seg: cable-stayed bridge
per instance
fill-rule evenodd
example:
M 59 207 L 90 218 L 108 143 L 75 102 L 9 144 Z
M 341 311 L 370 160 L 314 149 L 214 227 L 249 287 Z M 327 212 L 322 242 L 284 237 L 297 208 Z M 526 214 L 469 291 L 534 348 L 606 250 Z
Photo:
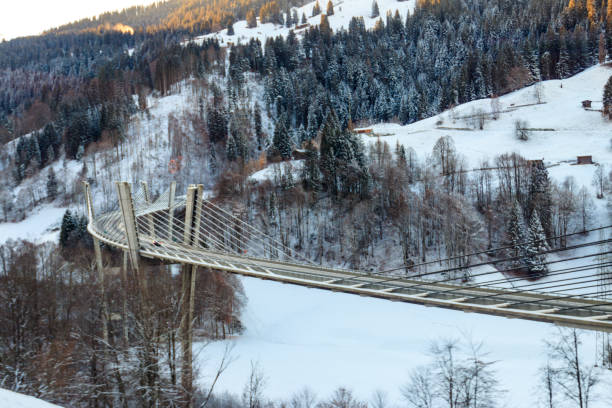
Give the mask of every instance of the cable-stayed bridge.
M 141 257 L 192 266 L 194 278 L 196 266 L 291 284 L 390 300 L 491 315 L 553 323 L 559 325 L 601 331 L 612 332 L 612 271 L 612 262 L 608 262 L 611 239 L 604 239 L 612 225 L 591 230 L 599 239 L 544 253 L 554 254 L 572 251 L 570 255 L 545 261 L 549 271 L 543 280 L 529 280 L 492 267 L 497 261 L 472 263 L 469 268 L 489 266 L 485 272 L 473 273 L 470 279 L 458 278 L 466 268 L 448 268 L 431 272 L 388 275 L 392 270 L 372 273 L 322 267 L 302 258 L 295 250 L 244 221 L 239 213 L 225 209 L 206 199 L 201 185 L 189 187 L 185 196 L 177 196 L 175 183 L 155 200 L 150 198 L 146 184 L 142 183 L 133 195 L 130 183 L 118 182 L 119 209 L 102 214 L 95 214 L 89 186 L 85 184 L 89 222 L 88 229 L 96 245 L 101 242 L 127 252 L 134 270 L 138 271 Z

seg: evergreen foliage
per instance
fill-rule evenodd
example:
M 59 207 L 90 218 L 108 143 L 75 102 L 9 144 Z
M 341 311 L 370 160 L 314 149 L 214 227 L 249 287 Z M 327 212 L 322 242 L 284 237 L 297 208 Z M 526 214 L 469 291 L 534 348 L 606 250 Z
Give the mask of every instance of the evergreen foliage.
M 379 17 L 380 14 L 379 7 L 376 0 L 374 0 L 372 4 L 372 7 L 370 17 L 373 18 Z
M 278 154 L 283 160 L 287 160 L 291 158 L 292 153 L 292 149 L 290 140 L 289 131 L 287 127 L 287 118 L 283 114 L 278 120 L 276 124 L 274 132 L 272 150 L 273 154 Z
M 58 183 L 56 178 L 55 173 L 52 167 L 50 167 L 49 170 L 47 177 L 46 188 L 47 192 L 47 196 L 50 201 L 54 200 L 57 196 L 58 190 Z
M 254 10 L 249 10 L 249 11 L 246 16 L 247 26 L 249 28 L 253 28 L 257 27 L 257 19 L 256 14 Z
M 529 273 L 540 277 L 548 272 L 545 255 L 541 253 L 547 250 L 546 237 L 537 212 L 535 210 L 530 218 L 527 243 L 525 246 L 525 252 L 526 262 Z
M 312 12 L 311 17 L 317 16 L 317 15 L 321 14 L 321 9 L 318 0 L 314 4 Z
M 604 87 L 603 96 L 603 102 L 604 112 L 608 112 L 608 113 L 612 112 L 612 77 L 611 75 Z

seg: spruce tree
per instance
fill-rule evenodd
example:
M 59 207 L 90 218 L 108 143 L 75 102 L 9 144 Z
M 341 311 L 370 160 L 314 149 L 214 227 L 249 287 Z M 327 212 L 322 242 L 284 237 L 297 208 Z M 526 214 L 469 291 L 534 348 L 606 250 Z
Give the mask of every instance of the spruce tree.
M 544 254 L 542 252 L 547 250 L 546 238 L 538 214 L 535 210 L 530 219 L 528 235 L 528 241 L 525 245 L 525 257 L 527 266 L 530 273 L 534 275 L 541 276 L 547 273 L 546 259 Z
M 228 137 L 226 147 L 226 155 L 228 160 L 230 161 L 234 161 L 237 159 L 238 155 L 238 147 L 236 142 L 232 134 L 231 133 Z
M 334 14 L 334 10 L 332 1 L 330 0 L 328 0 L 326 13 L 328 17 Z
M 603 102 L 604 112 L 611 113 L 612 113 L 612 76 L 610 76 L 605 86 L 604 85 L 603 98 Z
M 66 211 L 63 217 L 60 229 L 60 235 L 59 239 L 60 245 L 63 248 L 67 247 L 69 244 L 74 231 L 78 228 L 70 210 L 66 210 Z
M 506 227 L 507 244 L 512 247 L 508 251 L 508 257 L 512 259 L 510 260 L 512 268 L 522 270 L 526 264 L 526 250 L 525 243 L 528 238 L 528 233 L 525 227 L 521 209 L 517 201 L 515 200 L 510 211 Z
M 552 190 L 551 183 L 549 178 L 548 171 L 541 161 L 531 167 L 530 181 L 527 199 L 527 213 L 530 218 L 536 210 L 537 212 L 546 237 L 552 237 L 553 233 L 552 216 L 553 209 Z
M 317 0 L 313 8 L 311 17 L 313 17 L 319 15 L 321 13 L 321 9 L 318 0 Z
M 276 124 L 274 132 L 273 141 L 273 152 L 279 155 L 283 160 L 287 160 L 291 158 L 292 151 L 289 133 L 286 122 L 286 117 L 283 113 L 279 119 Z
M 299 22 L 298 14 L 296 9 L 293 9 L 292 12 L 292 21 L 293 25 L 297 25 Z
M 319 155 L 317 150 L 311 139 L 309 140 L 306 146 L 306 155 L 302 172 L 302 178 L 304 187 L 306 190 L 317 191 L 320 189 L 320 180 L 319 159 Z
M 56 178 L 55 173 L 52 167 L 50 167 L 48 173 L 46 186 L 47 192 L 47 196 L 51 201 L 55 199 L 57 197 L 58 187 L 58 183 Z
M 370 17 L 373 18 L 379 17 L 380 14 L 379 7 L 376 0 L 372 2 L 372 8 L 371 12 Z
M 253 28 L 257 27 L 257 19 L 255 11 L 252 9 L 248 11 L 246 16 L 247 26 L 249 28 Z
M 255 103 L 254 112 L 254 123 L 255 133 L 257 141 L 257 149 L 261 151 L 263 148 L 263 137 L 262 122 L 261 109 L 258 103 Z
M 234 27 L 233 26 L 233 22 L 230 20 L 227 27 L 227 34 L 228 36 L 232 36 L 235 35 Z
M 301 22 L 302 26 L 304 24 L 307 24 L 307 19 L 305 13 L 302 14 Z

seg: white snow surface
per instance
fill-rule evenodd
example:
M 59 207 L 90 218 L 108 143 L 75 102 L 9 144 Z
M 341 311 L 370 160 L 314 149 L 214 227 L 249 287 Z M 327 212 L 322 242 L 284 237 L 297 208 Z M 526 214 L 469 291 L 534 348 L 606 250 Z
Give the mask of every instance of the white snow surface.
M 21 239 L 36 243 L 48 241 L 57 241 L 62 218 L 66 208 L 57 207 L 50 205 L 45 205 L 38 208 L 31 214 L 21 222 L 13 223 L 0 223 L 0 244 L 4 244 L 8 239 Z
M 17 393 L 4 389 L 0 388 L 0 407 L 5 408 L 58 408 L 59 406 L 44 401 L 33 397 Z
M 544 339 L 552 339 L 559 334 L 555 327 L 548 324 L 399 303 L 242 277 L 249 303 L 243 316 L 246 332 L 236 339 L 216 342 L 203 348 L 202 344 L 194 344 L 194 354 L 199 356 L 202 384 L 210 384 L 210 374 L 215 370 L 227 341 L 235 344 L 232 353 L 234 360 L 220 378 L 215 391 L 240 394 L 248 379 L 252 362 L 258 363 L 266 378 L 264 393 L 267 398 L 286 400 L 306 386 L 314 391 L 320 399 L 327 399 L 336 388 L 343 386 L 353 390 L 358 398 L 368 401 L 376 390 L 387 392 L 392 406 L 402 406 L 401 386 L 408 382 L 411 370 L 433 361 L 429 351 L 431 342 L 446 339 L 481 342 L 488 353 L 484 361 L 497 361 L 494 366 L 501 388 L 507 391 L 501 398 L 501 407 L 534 407 L 537 402 L 538 369 L 546 362 Z M 591 362 L 595 354 L 595 335 L 587 332 L 584 336 L 583 358 Z M 603 397 L 593 407 L 608 407 Z
M 397 10 L 404 21 L 407 15 L 414 10 L 416 0 L 408 0 L 399 2 L 395 0 L 377 0 L 381 17 L 371 18 L 372 0 L 333 0 L 334 14 L 327 17 L 332 30 L 347 29 L 352 18 L 362 16 L 367 29 L 373 28 L 378 18 L 385 19 L 387 12 L 393 13 Z M 254 28 L 248 28 L 245 19 L 234 23 L 234 36 L 227 36 L 227 29 L 196 38 L 195 41 L 201 43 L 203 39 L 216 38 L 222 46 L 229 43 L 238 44 L 248 43 L 252 38 L 260 40 L 264 45 L 266 38 L 281 36 L 286 36 L 292 28 L 288 28 L 282 25 L 276 25 L 272 23 L 261 24 L 258 17 L 258 25 Z M 321 14 L 311 18 L 314 1 L 296 9 L 298 17 L 301 26 L 302 12 L 306 15 L 308 23 L 313 26 L 320 24 Z M 322 12 L 326 13 L 327 0 L 319 1 Z M 304 28 L 296 31 L 298 35 L 308 28 Z
M 576 156 L 592 155 L 595 162 L 612 163 L 612 151 L 609 146 L 612 135 L 612 124 L 603 118 L 600 112 L 584 110 L 580 104 L 584 100 L 601 101 L 604 84 L 612 74 L 612 68 L 604 66 L 594 66 L 568 79 L 541 82 L 543 104 L 536 104 L 534 85 L 498 98 L 502 112 L 499 119 L 486 121 L 484 130 L 464 130 L 470 127 L 463 118 L 480 109 L 487 113 L 491 112 L 491 99 L 483 99 L 464 104 L 435 116 L 406 126 L 385 123 L 372 126 L 374 133 L 394 147 L 397 141 L 415 150 L 421 160 L 431 154 L 433 146 L 440 137 L 449 135 L 453 138 L 457 151 L 467 159 L 469 169 L 478 167 L 482 159 L 492 159 L 498 154 L 516 151 L 528 159 L 544 159 L 546 164 L 555 164 L 564 161 L 576 161 Z M 545 130 L 533 130 L 529 141 L 521 142 L 514 136 L 515 120 L 527 120 L 528 128 Z M 550 169 L 554 176 L 573 174 L 583 175 L 584 169 L 578 165 L 558 171 Z M 375 141 L 373 137 L 363 136 L 368 141 Z M 599 104 L 594 102 L 594 109 Z
M 288 174 L 291 173 L 295 180 L 297 180 L 303 167 L 303 160 L 292 160 L 287 162 L 275 163 L 269 165 L 265 168 L 252 174 L 249 179 L 256 182 L 260 182 L 268 180 L 272 181 Z

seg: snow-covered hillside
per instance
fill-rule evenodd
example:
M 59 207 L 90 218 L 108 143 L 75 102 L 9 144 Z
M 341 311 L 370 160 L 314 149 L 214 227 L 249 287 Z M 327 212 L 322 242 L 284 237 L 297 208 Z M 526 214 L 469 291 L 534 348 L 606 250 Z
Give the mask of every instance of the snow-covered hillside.
M 0 388 L 0 407 L 5 408 L 58 408 L 59 406 L 44 401 L 33 397 L 24 395 Z
M 233 341 L 235 361 L 221 379 L 218 389 L 238 393 L 243 387 L 249 374 L 251 361 L 257 361 L 267 377 L 266 396 L 277 399 L 286 399 L 306 385 L 324 399 L 338 386 L 351 387 L 361 399 L 369 399 L 376 390 L 386 391 L 394 404 L 401 402 L 400 388 L 408 381 L 411 370 L 428 362 L 430 342 L 443 338 L 471 338 L 485 343 L 489 360 L 497 361 L 496 370 L 502 386 L 507 392 L 502 400 L 507 407 L 531 407 L 538 403 L 537 377 L 539 368 L 546 362 L 544 340 L 557 337 L 557 329 L 547 324 L 499 318 L 389 302 L 244 278 L 243 282 L 249 301 L 244 321 L 247 333 Z M 426 160 L 439 137 L 449 135 L 453 137 L 458 153 L 465 156 L 469 168 L 479 168 L 481 161 L 505 152 L 517 152 L 529 159 L 544 159 L 552 178 L 559 182 L 572 175 L 578 187 L 585 186 L 594 194 L 591 184 L 596 165 L 573 166 L 577 155 L 591 155 L 599 165 L 612 166 L 610 143 L 612 124 L 602 118 L 601 113 L 582 109 L 581 100 L 592 100 L 596 108 L 606 81 L 612 73 L 611 68 L 596 66 L 568 80 L 543 82 L 540 89 L 541 104 L 536 104 L 535 86 L 499 98 L 500 114 L 497 120 L 487 120 L 483 130 L 472 130 L 472 121 L 461 117 L 474 115 L 479 109 L 490 113 L 492 104 L 489 99 L 472 102 L 436 116 L 410 125 L 378 124 L 373 126 L 374 135 L 394 146 L 397 141 L 415 150 L 420 160 Z M 530 128 L 547 130 L 533 130 L 528 141 L 518 141 L 514 134 L 514 122 L 518 119 L 527 121 Z M 609 224 L 608 208 L 605 200 L 596 200 L 594 225 Z M 596 355 L 595 335 L 591 333 L 584 338 L 584 356 L 591 358 Z M 207 347 L 206 357 L 223 353 L 224 341 Z M 593 406 L 606 407 L 611 403 L 603 394 Z M 256 174 L 256 179 L 270 178 L 272 171 L 268 169 Z M 365 143 L 372 143 L 378 138 L 364 135 Z M 214 367 L 214 361 L 201 362 L 206 367 Z M 573 255 L 591 252 L 593 247 Z M 563 266 L 577 266 L 584 260 Z M 602 372 L 607 382 L 610 373 Z
M 234 23 L 235 34 L 230 37 L 227 33 L 227 29 L 198 38 L 194 41 L 201 41 L 208 38 L 217 38 L 222 45 L 226 45 L 230 42 L 235 44 L 246 43 L 252 38 L 259 39 L 263 44 L 267 38 L 287 35 L 291 29 L 283 26 L 270 23 L 262 24 L 258 21 L 258 26 L 254 28 L 248 28 L 245 19 Z M 362 16 L 367 28 L 373 28 L 378 18 L 371 18 L 372 0 L 333 0 L 334 14 L 328 17 L 330 27 L 335 31 L 343 28 L 347 28 L 352 18 Z M 416 0 L 407 0 L 403 1 L 393 0 L 377 0 L 381 18 L 385 18 L 387 12 L 394 13 L 397 9 L 403 20 L 414 8 Z M 296 9 L 301 24 L 302 13 L 307 17 L 307 22 L 311 25 L 319 25 L 321 18 L 320 14 L 311 18 L 314 1 Z M 324 13 L 328 1 L 318 1 Z M 303 28 L 297 31 L 298 34 L 307 28 Z
M 414 149 L 421 159 L 429 155 L 438 138 L 449 135 L 453 138 L 457 151 L 467 159 L 469 169 L 479 167 L 481 159 L 492 159 L 500 153 L 517 152 L 529 159 L 543 159 L 548 164 L 575 161 L 578 155 L 592 155 L 595 162 L 612 163 L 612 151 L 609 146 L 612 135 L 612 123 L 604 119 L 599 111 L 583 109 L 581 103 L 584 99 L 594 101 L 593 108 L 601 107 L 603 87 L 612 73 L 612 67 L 596 66 L 568 79 L 542 82 L 540 87 L 535 85 L 498 98 L 500 115 L 497 120 L 487 119 L 482 130 L 473 130 L 473 116 L 478 116 L 479 111 L 489 114 L 492 110 L 492 103 L 490 99 L 476 100 L 430 118 L 405 126 L 394 124 L 378 124 L 373 126 L 374 135 L 378 135 L 392 146 L 398 142 Z M 528 141 L 518 141 L 514 133 L 516 119 L 526 121 L 529 128 L 534 128 Z M 539 87 L 541 104 L 535 94 Z M 553 170 L 554 174 L 564 173 Z M 577 172 L 584 171 L 576 167 Z

